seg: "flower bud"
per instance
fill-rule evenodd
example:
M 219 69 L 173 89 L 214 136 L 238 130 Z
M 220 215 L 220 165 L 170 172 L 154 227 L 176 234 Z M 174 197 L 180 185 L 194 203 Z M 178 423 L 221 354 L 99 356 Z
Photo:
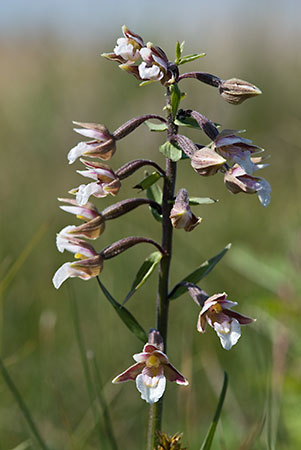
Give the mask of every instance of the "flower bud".
M 216 174 L 219 169 L 226 163 L 226 159 L 225 159 L 214 151 L 212 148 L 205 147 L 198 150 L 192 155 L 191 160 L 191 165 L 196 172 L 200 175 L 205 176 L 210 176 Z
M 170 214 L 170 218 L 172 223 L 172 226 L 177 229 L 183 229 L 188 232 L 193 230 L 201 221 L 202 219 L 195 216 L 191 211 L 189 205 L 189 201 L 188 192 L 184 189 L 180 189 L 178 193 L 173 207 Z
M 254 85 L 246 81 L 235 78 L 230 78 L 232 79 L 222 81 L 219 87 L 219 91 L 221 95 L 228 103 L 236 105 L 241 103 L 247 99 L 262 94 L 261 90 Z

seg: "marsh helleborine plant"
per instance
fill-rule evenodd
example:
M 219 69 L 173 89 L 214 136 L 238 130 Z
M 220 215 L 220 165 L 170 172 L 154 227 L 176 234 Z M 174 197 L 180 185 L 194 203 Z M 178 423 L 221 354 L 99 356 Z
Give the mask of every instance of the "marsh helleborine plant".
M 133 315 L 123 306 L 121 317 L 132 332 L 144 342 L 143 352 L 133 356 L 136 363 L 114 378 L 113 383 L 135 380 L 142 399 L 151 404 L 147 448 L 151 450 L 170 438 L 160 433 L 163 399 L 166 380 L 185 386 L 189 381 L 170 363 L 166 353 L 169 302 L 187 291 L 200 308 L 196 329 L 204 334 L 207 323 L 215 330 L 224 349 L 229 350 L 238 340 L 241 334 L 240 326 L 252 323 L 252 319 L 232 310 L 237 303 L 227 299 L 227 293 L 209 295 L 198 286 L 184 279 L 169 292 L 169 272 L 171 259 L 173 228 L 191 233 L 203 220 L 192 213 L 191 206 L 212 202 L 208 198 L 190 197 L 186 189 L 176 189 L 176 171 L 184 159 L 188 159 L 196 175 L 205 176 L 222 175 L 227 189 L 233 193 L 257 194 L 260 202 L 265 207 L 269 204 L 271 188 L 266 180 L 257 176 L 257 171 L 266 166 L 261 148 L 242 136 L 240 131 L 218 129 L 213 122 L 196 110 L 178 109 L 184 96 L 180 89 L 187 79 L 196 80 L 216 88 L 224 100 L 233 105 L 239 104 L 249 98 L 258 96 L 261 92 L 257 87 L 245 81 L 235 78 L 224 80 L 208 73 L 198 72 L 179 73 L 179 66 L 204 56 L 204 54 L 182 55 L 184 44 L 176 43 L 176 61 L 170 61 L 163 50 L 149 42 L 145 44 L 141 37 L 123 26 L 123 37 L 119 37 L 113 52 L 101 55 L 109 60 L 117 62 L 122 70 L 134 76 L 143 85 L 160 82 L 168 99 L 164 108 L 165 117 L 155 114 L 147 114 L 130 119 L 113 132 L 109 131 L 106 126 L 95 123 L 74 122 L 76 132 L 88 139 L 81 142 L 69 151 L 68 158 L 70 165 L 79 158 L 85 169 L 76 171 L 81 175 L 92 180 L 69 191 L 74 197 L 58 199 L 63 203 L 61 209 L 75 215 L 83 224 L 67 226 L 57 234 L 57 247 L 60 252 L 68 251 L 74 254 L 75 261 L 63 264 L 54 275 L 53 284 L 58 289 L 67 278 L 77 277 L 86 280 L 96 277 L 99 285 L 107 297 L 110 295 L 98 277 L 102 270 L 105 260 L 116 256 L 137 244 L 148 243 L 156 247 L 156 251 L 146 260 L 148 264 L 141 267 L 139 282 L 146 280 L 158 263 L 159 277 L 156 307 L 157 323 L 147 336 Z M 162 229 L 162 239 L 160 244 L 147 237 L 124 237 L 99 251 L 85 239 L 96 241 L 104 231 L 109 220 L 116 219 L 143 205 L 148 205 L 155 220 L 160 222 Z M 132 160 L 116 170 L 98 160 L 109 161 L 117 150 L 119 140 L 124 138 L 144 122 L 151 131 L 166 131 L 168 140 L 159 147 L 165 159 L 165 168 L 155 161 L 144 159 Z M 122 193 L 122 180 L 133 175 L 136 171 L 147 167 L 152 170 L 137 187 L 146 192 L 146 196 L 122 200 L 100 211 L 91 201 L 91 197 L 100 198 L 110 195 L 114 197 Z M 203 132 L 207 140 L 206 144 L 197 144 L 178 130 L 191 127 Z M 203 278 L 198 268 L 194 273 L 194 280 Z M 126 300 L 140 287 L 138 281 Z M 222 255 L 212 259 L 212 268 Z M 179 434 L 172 438 L 179 442 Z M 163 183 L 163 190 L 158 183 L 161 179 Z

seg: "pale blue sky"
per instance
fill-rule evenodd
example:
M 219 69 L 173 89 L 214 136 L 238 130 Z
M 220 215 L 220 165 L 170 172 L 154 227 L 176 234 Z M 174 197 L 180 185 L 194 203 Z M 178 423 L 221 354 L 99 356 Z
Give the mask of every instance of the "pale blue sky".
M 259 30 L 264 30 L 265 25 L 277 35 L 278 30 L 282 34 L 294 34 L 298 32 L 301 13 L 301 1 L 294 0 L 214 0 L 210 5 L 208 1 L 196 0 L 181 1 L 169 0 L 149 0 L 145 2 L 136 0 L 14 0 L 8 1 L 0 0 L 0 38 L 17 34 L 28 34 L 35 35 L 41 30 L 51 32 L 67 41 L 98 40 L 105 31 L 109 34 L 115 36 L 117 31 L 123 23 L 138 32 L 148 28 L 154 33 L 160 30 L 162 35 L 168 32 L 171 37 L 184 38 L 189 38 L 189 34 L 196 36 L 196 33 L 218 35 L 232 31 L 237 27 L 244 29 L 248 32 Z

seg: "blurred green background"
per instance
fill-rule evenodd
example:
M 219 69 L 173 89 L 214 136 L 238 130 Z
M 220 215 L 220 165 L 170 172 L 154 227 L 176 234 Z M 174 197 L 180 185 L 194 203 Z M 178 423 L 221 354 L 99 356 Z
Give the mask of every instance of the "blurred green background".
M 184 80 L 180 87 L 188 94 L 182 107 L 196 109 L 225 128 L 247 129 L 246 137 L 272 154 L 271 165 L 261 173 L 273 186 L 271 205 L 263 209 L 256 196 L 232 195 L 224 188 L 221 176 L 202 178 L 192 171 L 187 161 L 180 163 L 177 188 L 186 187 L 192 196 L 209 196 L 220 200 L 217 204 L 194 207 L 194 213 L 204 218 L 202 223 L 193 233 L 175 232 L 171 286 L 232 241 L 232 249 L 200 286 L 211 294 L 226 291 L 230 299 L 239 302 L 239 311 L 257 318 L 257 323 L 243 329 L 241 341 L 229 352 L 223 351 L 213 329 L 201 336 L 195 329 L 199 310 L 186 294 L 171 305 L 168 357 L 190 381 L 188 389 L 169 385 L 166 394 L 164 428 L 167 433 L 184 432 L 184 443 L 190 449 L 198 449 L 213 416 L 225 369 L 229 375 L 229 389 L 213 449 L 301 449 L 300 281 L 301 232 L 300 225 L 300 75 L 300 6 L 294 1 L 259 2 L 217 1 L 211 6 L 194 1 L 184 6 L 178 2 L 105 2 L 93 0 L 82 2 L 37 1 L 13 1 L 0 7 L 0 80 L 1 190 L 0 335 L 1 355 L 50 449 L 90 450 L 99 448 L 78 348 L 76 342 L 70 304 L 70 285 L 78 303 L 81 326 L 87 349 L 92 349 L 97 359 L 118 442 L 121 448 L 136 449 L 144 447 L 148 406 L 141 401 L 133 383 L 113 386 L 110 380 L 132 363 L 132 354 L 141 351 L 141 345 L 124 326 L 99 290 L 96 281 L 69 280 L 57 292 L 50 282 L 55 270 L 71 257 L 59 254 L 55 246 L 55 233 L 68 224 L 75 223 L 73 217 L 59 210 L 56 198 L 84 181 L 75 171 L 81 163 L 68 166 L 66 152 L 80 140 L 72 130 L 72 120 L 105 123 L 111 131 L 132 117 L 147 113 L 161 113 L 164 105 L 164 91 L 158 83 L 140 89 L 135 79 L 120 71 L 117 65 L 100 58 L 100 53 L 112 51 L 123 24 L 165 49 L 171 60 L 175 57 L 175 40 L 186 40 L 186 53 L 205 51 L 206 57 L 182 67 L 182 71 L 199 70 L 215 74 L 225 79 L 236 76 L 260 87 L 265 95 L 236 107 L 224 102 L 215 89 L 192 80 Z M 0 450 L 36 448 L 22 415 L 4 381 L 0 377 Z M 122 301 L 140 264 L 152 250 L 142 245 L 106 262 L 101 279 L 118 301 Z M 115 240 L 131 235 L 144 235 L 160 240 L 160 227 L 145 206 L 111 222 L 95 246 L 99 250 Z M 133 158 L 152 158 L 163 165 L 163 157 L 157 150 L 165 136 L 151 133 L 143 125 L 120 143 L 110 164 L 114 170 Z M 154 325 L 157 273 L 129 302 L 128 306 L 146 330 Z M 123 183 L 118 199 L 136 195 L 132 187 L 144 177 L 141 171 Z M 199 142 L 206 142 L 202 135 L 188 129 L 187 134 Z M 112 197 L 96 202 L 100 210 L 112 203 Z M 104 432 L 102 448 L 108 448 Z

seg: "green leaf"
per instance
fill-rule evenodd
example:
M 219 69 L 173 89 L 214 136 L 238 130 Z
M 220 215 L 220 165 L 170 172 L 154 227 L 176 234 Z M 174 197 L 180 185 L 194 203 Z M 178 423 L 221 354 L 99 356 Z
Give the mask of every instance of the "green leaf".
M 190 197 L 189 200 L 189 205 L 193 205 L 210 204 L 217 203 L 215 202 L 219 201 L 212 198 L 204 197 L 206 198 L 194 197 Z
M 170 159 L 175 162 L 180 160 L 182 156 L 182 151 L 174 145 L 167 141 L 162 145 L 161 144 L 159 151 L 166 157 Z
M 141 191 L 146 189 L 153 185 L 155 183 L 161 178 L 161 174 L 159 172 L 155 171 L 154 172 L 147 176 L 140 182 L 136 185 L 133 187 L 141 190 Z
M 145 260 L 139 269 L 137 273 L 134 281 L 131 287 L 131 289 L 123 302 L 124 305 L 129 299 L 146 281 L 150 276 L 154 270 L 155 268 L 162 258 L 162 256 L 161 252 L 157 251 L 152 253 L 151 253 Z
M 147 80 L 142 82 L 138 85 L 141 87 L 148 85 L 154 82 L 156 80 Z
M 181 46 L 178 40 L 176 43 L 176 58 L 175 63 L 178 64 L 182 53 L 181 50 Z
M 120 318 L 132 333 L 140 340 L 146 344 L 148 337 L 144 330 L 132 314 L 122 305 L 115 300 L 99 279 L 100 278 L 96 277 L 99 285 L 102 291 L 107 299 L 111 304 L 114 308 Z
M 182 54 L 184 49 L 185 41 L 183 41 L 180 46 L 181 54 Z
M 170 103 L 172 107 L 173 117 L 177 117 L 176 116 L 181 99 L 181 92 L 179 88 L 177 83 L 175 83 L 170 86 Z
M 215 256 L 201 264 L 196 270 L 189 274 L 185 277 L 173 288 L 168 297 L 171 300 L 175 299 L 182 295 L 186 291 L 186 287 L 180 283 L 186 282 L 190 282 L 196 284 L 202 279 L 210 273 L 217 263 L 218 263 L 231 247 L 231 244 L 228 244 L 222 251 Z
M 146 124 L 150 131 L 157 132 L 162 132 L 167 130 L 167 124 L 163 123 L 156 124 L 149 121 L 145 121 L 144 123 Z
M 191 128 L 200 129 L 200 127 L 195 119 L 191 117 L 186 117 L 182 119 L 175 119 L 174 123 L 178 126 L 188 127 Z M 217 127 L 221 127 L 219 123 L 215 123 L 213 124 Z
M 197 54 L 191 54 L 187 55 L 180 59 L 178 65 L 181 65 L 195 60 L 205 56 L 207 54 L 205 53 L 201 53 Z
M 148 199 L 155 201 L 159 204 L 162 205 L 162 200 L 163 196 L 162 191 L 159 185 L 158 184 L 154 184 L 147 188 L 146 193 Z M 153 216 L 157 221 L 162 222 L 162 215 L 155 209 L 151 207 L 150 206 Z M 148 174 L 147 171 L 146 174 Z
M 226 394 L 228 383 L 228 376 L 226 372 L 224 372 L 224 378 L 223 385 L 219 399 L 216 411 L 213 420 L 209 429 L 206 437 L 200 449 L 201 450 L 210 450 L 211 448 L 216 429 L 218 421 L 219 420 L 224 401 Z
M 181 126 L 193 128 L 200 129 L 200 128 L 197 122 L 194 118 L 190 117 L 187 117 L 180 120 L 181 119 L 175 119 L 174 123 L 178 126 Z

